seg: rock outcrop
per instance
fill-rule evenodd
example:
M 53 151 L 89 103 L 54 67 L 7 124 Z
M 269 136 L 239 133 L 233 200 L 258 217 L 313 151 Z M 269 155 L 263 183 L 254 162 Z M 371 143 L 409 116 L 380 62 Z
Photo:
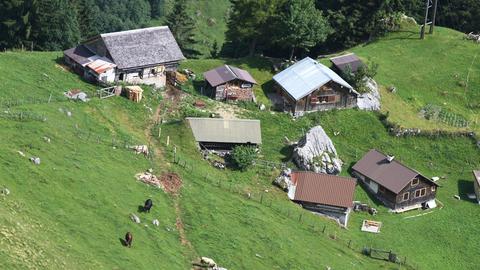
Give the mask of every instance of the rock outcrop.
M 327 135 L 321 126 L 317 126 L 309 130 L 305 136 L 299 142 L 294 151 L 293 158 L 300 169 L 312 171 L 319 173 L 338 174 L 341 172 L 342 161 L 338 157 L 336 150 L 331 140 Z
M 357 99 L 357 105 L 359 109 L 364 110 L 374 110 L 372 111 L 380 110 L 380 95 L 378 87 L 378 85 L 374 80 L 370 78 L 366 78 L 365 84 L 365 88 L 369 90 L 366 93 L 360 94 Z

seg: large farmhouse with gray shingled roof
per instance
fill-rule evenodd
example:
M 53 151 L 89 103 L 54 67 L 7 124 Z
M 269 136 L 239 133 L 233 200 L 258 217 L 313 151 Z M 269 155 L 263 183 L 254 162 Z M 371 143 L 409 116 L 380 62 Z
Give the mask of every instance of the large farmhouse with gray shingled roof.
M 428 208 L 432 208 L 436 207 L 435 197 L 438 185 L 434 182 L 416 171 L 406 166 L 398 161 L 392 156 L 386 155 L 374 149 L 372 149 L 360 160 L 352 167 L 352 174 L 361 181 L 369 192 L 391 209 L 396 212 L 402 212 L 423 207 Z
M 133 84 L 151 84 L 157 87 L 163 87 L 166 82 L 166 71 L 172 71 L 176 70 L 181 60 L 185 59 L 175 39 L 167 26 L 148 28 L 101 34 L 88 40 L 73 48 L 64 51 L 64 58 L 66 63 L 75 71 L 87 79 L 104 83 L 112 83 L 120 81 Z

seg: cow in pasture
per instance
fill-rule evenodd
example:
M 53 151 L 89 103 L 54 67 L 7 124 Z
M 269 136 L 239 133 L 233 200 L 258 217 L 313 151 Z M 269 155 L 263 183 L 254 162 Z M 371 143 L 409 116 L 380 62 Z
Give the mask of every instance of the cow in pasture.
M 133 238 L 133 237 L 132 233 L 128 232 L 127 232 L 125 236 L 125 245 L 130 248 L 132 244 Z
M 143 206 L 144 211 L 149 213 L 151 208 L 152 208 L 153 204 L 152 200 L 151 199 L 147 199 L 144 204 L 144 208 Z

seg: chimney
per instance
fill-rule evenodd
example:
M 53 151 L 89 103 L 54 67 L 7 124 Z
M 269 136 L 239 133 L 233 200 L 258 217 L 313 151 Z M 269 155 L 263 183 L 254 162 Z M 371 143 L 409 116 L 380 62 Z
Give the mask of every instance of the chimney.
M 387 161 L 390 163 L 394 160 L 395 156 L 393 156 L 387 155 Z

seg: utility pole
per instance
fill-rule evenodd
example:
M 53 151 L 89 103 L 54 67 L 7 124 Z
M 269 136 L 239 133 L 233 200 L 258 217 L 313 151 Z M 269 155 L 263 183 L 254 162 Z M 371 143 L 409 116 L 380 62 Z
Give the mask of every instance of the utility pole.
M 425 33 L 427 25 L 430 25 L 429 34 L 433 33 L 435 23 L 437 6 L 438 6 L 438 0 L 425 0 L 425 17 L 424 22 L 421 28 L 420 36 L 421 40 L 425 38 Z M 430 13 L 430 9 L 432 9 L 431 11 Z M 429 15 L 432 14 L 431 16 Z

